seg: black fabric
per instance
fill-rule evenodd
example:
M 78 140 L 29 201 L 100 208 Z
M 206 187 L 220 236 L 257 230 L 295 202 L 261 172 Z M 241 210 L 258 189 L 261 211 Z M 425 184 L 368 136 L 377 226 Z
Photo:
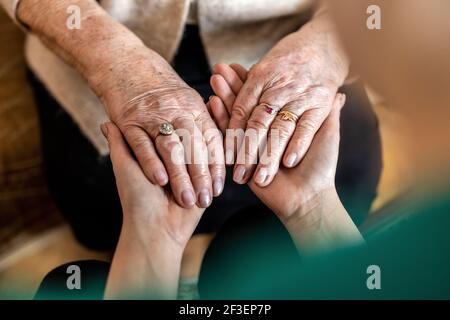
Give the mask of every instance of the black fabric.
M 198 287 L 208 297 L 213 292 L 224 292 L 246 282 L 255 270 L 261 270 L 267 262 L 268 255 L 275 261 L 280 262 L 279 269 L 281 273 L 283 267 L 290 268 L 293 261 L 301 262 L 296 249 L 287 231 L 275 215 L 266 206 L 258 205 L 244 208 L 228 219 L 223 225 L 214 238 L 207 251 L 203 260 Z M 109 271 L 110 264 L 105 262 L 87 260 L 68 263 L 58 267 L 48 273 L 41 283 L 34 298 L 38 300 L 102 299 Z M 67 271 L 69 265 L 77 265 L 81 272 L 81 290 L 68 289 L 67 280 L 70 275 Z M 290 262 L 283 265 L 283 261 Z
M 109 157 L 101 157 L 73 120 L 55 100 L 30 71 L 29 78 L 34 90 L 40 121 L 44 167 L 50 191 L 60 210 L 70 224 L 78 240 L 84 245 L 93 249 L 114 249 L 120 232 L 122 213 Z M 360 224 L 366 217 L 376 194 L 376 190 L 381 170 L 381 150 L 378 123 L 362 86 L 359 84 L 341 89 L 347 93 L 347 102 L 341 116 L 341 142 L 336 184 L 343 203 L 356 223 Z M 212 93 L 209 83 L 210 72 L 198 32 L 198 27 L 188 26 L 174 63 L 175 69 L 186 82 L 197 90 L 206 100 Z M 227 219 L 241 209 L 261 204 L 248 187 L 235 184 L 232 180 L 232 171 L 229 167 L 223 194 L 214 200 L 211 207 L 207 209 L 197 228 L 196 233 L 204 233 L 217 232 Z
M 247 288 L 246 283 L 252 279 L 254 274 L 260 272 L 271 262 L 276 264 L 280 273 L 284 273 L 288 269 L 300 264 L 301 258 L 288 232 L 277 216 L 264 205 L 245 208 L 225 222 L 221 229 L 216 235 L 207 250 L 203 259 L 198 284 L 199 295 L 201 299 L 208 299 L 223 296 L 227 292 L 235 292 L 237 287 Z
M 103 297 L 110 265 L 109 263 L 95 260 L 86 260 L 82 261 L 78 261 L 65 264 L 48 273 L 41 283 L 34 298 L 36 300 L 101 300 Z M 79 269 L 80 288 L 75 288 L 67 285 L 73 282 L 69 278 L 76 273 L 72 270 L 68 268 L 71 266 L 75 266 Z

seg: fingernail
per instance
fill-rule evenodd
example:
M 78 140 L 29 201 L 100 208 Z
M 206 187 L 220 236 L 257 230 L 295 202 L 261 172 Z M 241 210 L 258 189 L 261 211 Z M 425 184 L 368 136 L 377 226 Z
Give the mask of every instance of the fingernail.
M 213 185 L 213 189 L 214 195 L 215 197 L 219 196 L 222 192 L 223 188 L 223 180 L 222 178 L 218 178 L 214 180 Z
M 105 138 L 108 138 L 108 129 L 106 123 L 102 123 L 100 127 L 103 135 L 104 135 Z
M 155 178 L 157 182 L 160 186 L 165 186 L 163 185 L 167 184 L 168 180 L 167 174 L 164 171 L 160 170 L 155 173 Z
M 202 189 L 204 190 L 200 191 L 198 201 L 201 207 L 207 207 L 209 206 L 211 202 L 211 198 L 210 193 L 207 189 Z
M 255 177 L 255 182 L 258 184 L 263 184 L 265 182 L 268 175 L 268 170 L 265 168 L 260 168 L 256 176 Z
M 289 154 L 286 160 L 287 167 L 293 167 L 295 163 L 295 162 L 297 159 L 297 155 L 296 153 L 293 153 Z
M 212 95 L 210 96 L 209 97 L 208 101 L 209 101 L 215 96 Z
M 234 160 L 234 153 L 232 149 L 227 149 L 226 152 L 225 156 L 226 160 L 226 164 L 229 165 L 233 164 Z
M 246 171 L 245 167 L 243 165 L 239 165 L 236 169 L 233 177 L 234 181 L 238 183 L 242 183 L 245 181 L 243 181 Z
M 194 193 L 191 191 L 193 190 L 184 190 L 182 193 L 182 200 L 184 204 L 190 207 L 194 205 L 196 201 L 195 198 Z

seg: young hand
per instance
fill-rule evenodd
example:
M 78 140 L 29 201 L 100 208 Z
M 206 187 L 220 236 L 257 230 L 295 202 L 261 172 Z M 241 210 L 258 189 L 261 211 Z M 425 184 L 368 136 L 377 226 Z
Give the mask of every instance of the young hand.
M 182 247 L 185 245 L 191 236 L 204 210 L 196 206 L 187 209 L 179 205 L 176 201 L 171 191 L 151 183 L 146 177 L 138 163 L 132 156 L 128 147 L 119 129 L 113 123 L 107 123 L 101 128 L 106 134 L 109 143 L 113 167 L 124 216 L 124 224 L 130 224 L 138 230 L 148 234 L 150 229 L 159 233 L 164 233 L 167 240 L 178 244 Z
M 123 226 L 112 264 L 107 286 L 106 297 L 111 298 L 176 298 L 182 253 L 196 226 L 204 210 L 195 206 L 188 209 L 180 207 L 171 192 L 153 184 L 148 180 L 137 162 L 132 156 L 128 147 L 125 142 L 119 129 L 113 123 L 108 123 L 102 126 L 102 130 L 108 139 L 116 182 L 123 209 Z

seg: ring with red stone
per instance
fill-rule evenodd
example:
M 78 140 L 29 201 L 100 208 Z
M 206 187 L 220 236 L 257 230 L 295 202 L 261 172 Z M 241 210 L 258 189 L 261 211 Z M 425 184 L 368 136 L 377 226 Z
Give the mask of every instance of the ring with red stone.
M 279 108 L 275 106 L 274 106 L 266 103 L 262 103 L 258 106 L 262 106 L 265 107 L 265 110 L 268 114 L 273 115 L 277 115 L 277 114 L 279 110 Z

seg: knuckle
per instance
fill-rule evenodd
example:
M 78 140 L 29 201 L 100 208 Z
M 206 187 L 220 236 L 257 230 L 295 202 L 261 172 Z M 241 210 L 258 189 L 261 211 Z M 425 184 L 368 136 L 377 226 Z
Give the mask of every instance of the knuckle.
M 136 152 L 140 153 L 147 149 L 149 146 L 149 142 L 147 137 L 143 136 L 131 136 L 129 142 L 132 147 L 136 150 Z
M 183 149 L 181 144 L 177 141 L 171 140 L 165 140 L 167 141 L 163 141 L 160 146 L 161 146 L 162 152 L 167 153 L 179 152 Z
M 302 119 L 304 120 L 300 120 L 298 124 L 298 128 L 302 131 L 303 134 L 313 134 L 315 131 L 317 126 L 317 122 L 315 120 L 311 119 Z
M 233 107 L 232 116 L 233 117 L 237 119 L 245 119 L 247 116 L 247 111 L 245 107 L 241 104 L 237 104 Z
M 224 164 L 212 164 L 209 166 L 210 172 L 212 177 L 224 177 L 226 174 L 226 172 Z
M 290 144 L 295 150 L 299 150 L 304 148 L 304 146 L 309 144 L 310 142 L 311 144 L 312 138 L 313 136 L 310 134 L 299 134 L 297 133 L 292 140 Z
M 259 115 L 254 115 L 249 119 L 247 124 L 249 128 L 252 128 L 258 130 L 266 129 L 267 127 L 263 117 Z
M 188 176 L 186 171 L 180 167 L 179 167 L 174 170 L 173 170 L 170 172 L 169 170 L 170 180 L 172 180 L 174 182 L 175 186 L 180 186 L 181 188 L 181 184 L 184 184 L 188 182 L 189 180 L 189 176 Z
M 276 122 L 278 123 L 274 123 L 271 128 L 270 133 L 271 136 L 278 136 L 278 137 L 286 139 L 286 138 L 290 138 L 293 132 L 293 128 L 291 128 L 287 122 Z
M 195 173 L 191 174 L 191 179 L 197 184 L 208 184 L 210 180 L 209 175 L 203 172 L 199 173 Z

